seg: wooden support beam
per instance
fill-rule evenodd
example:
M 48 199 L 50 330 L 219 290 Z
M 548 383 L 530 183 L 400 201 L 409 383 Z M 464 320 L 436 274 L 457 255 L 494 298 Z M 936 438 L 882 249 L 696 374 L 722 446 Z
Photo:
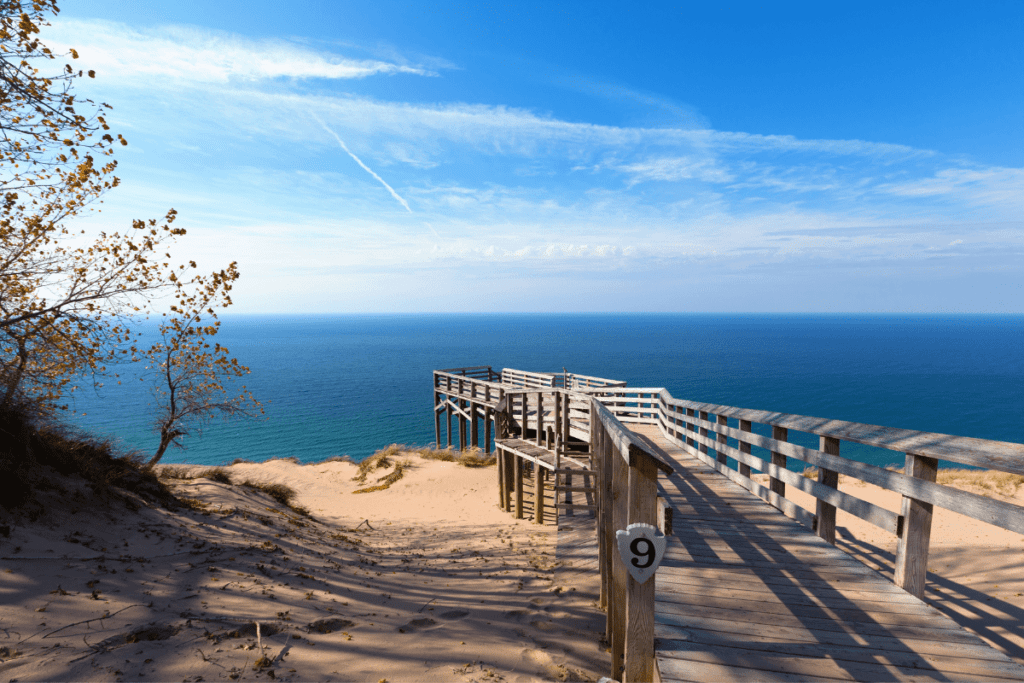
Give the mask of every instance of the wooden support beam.
M 627 574 L 625 642 L 624 647 L 624 674 L 621 680 L 629 683 L 654 680 L 654 630 L 655 584 L 656 576 L 641 584 Z M 648 455 L 640 458 L 636 466 L 628 467 L 628 524 L 640 523 L 658 526 L 657 493 L 657 465 Z
M 496 453 L 498 476 L 498 483 L 499 505 L 503 510 L 507 511 L 507 501 L 505 481 L 505 470 L 504 463 L 505 453 L 504 449 L 499 448 Z
M 440 404 L 440 393 L 437 389 L 436 374 L 434 387 L 435 386 L 433 394 L 434 396 L 434 410 L 435 432 L 435 442 L 437 450 L 441 448 L 440 419 L 440 412 L 438 408 Z
M 933 512 L 933 505 L 904 495 L 902 501 L 902 515 L 904 519 L 903 533 L 898 542 L 894 581 L 900 587 L 919 598 L 923 598 L 926 582 L 927 567 Z M 935 482 L 937 474 L 937 459 L 906 453 L 905 474 L 926 481 Z
M 534 513 L 534 523 L 543 525 L 544 521 L 545 510 L 544 493 L 544 484 L 547 470 L 541 467 L 534 467 L 535 490 Z
M 560 452 L 563 447 L 563 436 L 561 414 L 564 393 L 555 393 L 554 398 L 553 424 L 554 430 L 553 444 L 555 453 L 555 467 L 558 468 L 560 464 Z
M 515 497 L 515 519 L 523 519 L 523 484 L 524 464 L 522 459 L 513 453 L 514 471 Z
M 512 499 L 514 488 L 514 470 L 516 457 L 506 450 L 503 463 L 505 475 L 504 478 L 505 487 L 504 496 L 504 511 L 511 512 L 513 508 L 513 503 Z
M 459 451 L 466 451 L 467 423 L 465 408 L 465 402 L 461 398 L 457 401 L 459 433 Z
M 786 484 L 781 480 L 774 477 L 770 477 L 770 490 L 781 497 L 785 497 L 785 490 Z M 787 462 L 787 455 L 773 451 L 771 452 L 772 464 L 785 469 Z M 788 428 L 783 427 L 773 426 L 773 439 L 780 441 L 788 441 Z
M 749 464 L 740 462 L 739 465 L 739 473 L 743 476 L 750 477 L 751 469 Z M 740 430 L 746 432 L 752 432 L 752 426 L 751 421 L 740 419 Z M 746 442 L 740 441 L 739 446 L 740 451 L 745 454 L 751 454 L 751 444 Z
M 830 543 L 835 545 L 836 525 L 836 507 L 817 497 L 816 502 L 816 532 L 818 536 Z M 839 439 L 828 437 L 820 437 L 819 451 L 830 455 L 839 456 L 840 452 L 840 443 Z M 819 467 L 817 482 L 831 488 L 838 488 L 838 472 Z
M 484 445 L 485 454 L 489 455 L 491 452 L 491 428 L 493 416 L 493 409 L 488 405 L 484 407 Z
M 537 392 L 537 407 L 536 434 L 535 441 L 537 446 L 539 447 L 543 446 L 543 396 L 542 392 Z
M 476 403 L 471 401 L 469 405 L 470 421 L 470 445 L 479 449 L 479 433 L 477 409 L 478 407 Z
M 528 394 L 524 393 L 519 395 L 522 401 L 521 412 L 521 417 L 520 424 L 521 428 L 520 439 L 524 441 L 527 439 L 528 398 Z

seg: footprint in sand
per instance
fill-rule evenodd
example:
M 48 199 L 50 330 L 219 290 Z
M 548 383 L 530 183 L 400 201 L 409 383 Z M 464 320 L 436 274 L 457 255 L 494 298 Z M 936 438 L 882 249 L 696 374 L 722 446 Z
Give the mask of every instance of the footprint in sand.
M 459 610 L 452 610 L 437 615 L 439 618 L 449 620 L 455 620 L 463 618 L 469 615 L 469 611 Z
M 337 632 L 355 625 L 352 621 L 340 618 L 325 618 L 310 623 L 307 627 L 308 632 L 315 632 L 323 634 L 329 634 L 333 632 Z
M 525 617 L 531 613 L 531 610 L 513 610 L 503 614 L 506 619 L 512 620 L 517 622 L 521 622 Z
M 433 619 L 426 617 L 420 617 L 412 620 L 402 627 L 397 630 L 402 633 L 419 630 L 424 630 L 437 625 L 437 622 Z

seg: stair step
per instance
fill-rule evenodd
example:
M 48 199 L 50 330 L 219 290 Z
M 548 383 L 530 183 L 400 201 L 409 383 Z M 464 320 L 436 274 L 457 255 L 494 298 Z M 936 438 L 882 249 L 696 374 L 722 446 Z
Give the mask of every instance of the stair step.
M 596 488 L 594 487 L 561 486 L 553 486 L 554 490 L 559 491 L 568 491 L 577 492 L 592 493 L 596 492 Z

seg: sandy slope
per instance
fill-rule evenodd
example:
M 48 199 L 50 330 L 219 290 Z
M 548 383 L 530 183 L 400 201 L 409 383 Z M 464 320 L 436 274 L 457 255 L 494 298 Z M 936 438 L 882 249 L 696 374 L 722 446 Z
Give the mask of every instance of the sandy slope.
M 0 547 L 0 677 L 4 680 L 217 680 L 246 679 L 396 681 L 488 681 L 595 680 L 609 668 L 602 645 L 603 616 L 594 606 L 596 581 L 567 586 L 553 583 L 555 528 L 515 520 L 497 508 L 495 468 L 469 469 L 453 463 L 413 460 L 413 469 L 389 490 L 353 495 L 355 467 L 345 461 L 303 466 L 280 460 L 225 468 L 236 483 L 247 479 L 288 484 L 299 493 L 296 502 L 310 509 L 313 519 L 301 516 L 259 492 L 202 478 L 178 483 L 177 493 L 203 502 L 206 511 L 125 510 L 101 515 L 68 502 L 44 524 L 15 527 Z M 261 655 L 273 661 L 268 668 L 253 670 Z M 256 622 L 264 650 L 257 648 Z

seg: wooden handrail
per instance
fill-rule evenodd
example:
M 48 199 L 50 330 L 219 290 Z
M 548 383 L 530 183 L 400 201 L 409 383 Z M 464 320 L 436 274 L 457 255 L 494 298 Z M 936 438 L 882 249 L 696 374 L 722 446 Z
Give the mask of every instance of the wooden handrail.
M 606 637 L 611 646 L 611 676 L 614 680 L 647 681 L 654 679 L 654 636 L 655 576 L 640 584 L 627 572 L 624 558 L 617 556 L 616 532 L 634 524 L 648 524 L 664 531 L 671 522 L 671 513 L 658 503 L 657 478 L 659 470 L 670 475 L 675 469 L 656 455 L 619 421 L 615 415 L 596 398 L 591 398 L 590 442 L 597 482 L 598 502 L 597 530 L 601 589 L 600 604 L 606 608 Z
M 624 424 L 655 424 L 666 438 L 790 516 L 815 529 L 822 538 L 835 543 L 835 510 L 843 510 L 899 536 L 895 581 L 914 595 L 923 595 L 933 505 L 1024 534 L 1024 507 L 936 484 L 937 460 L 1024 475 L 1024 444 L 1010 443 L 677 399 L 662 387 L 627 388 L 620 381 L 587 378 L 610 383 L 604 386 L 554 387 L 556 374 L 503 369 L 500 374 L 484 366 L 435 372 L 435 419 L 440 446 L 440 416 L 474 419 L 477 390 L 490 392 L 488 406 L 496 399 L 539 393 L 542 411 L 523 411 L 524 399 L 515 400 L 520 410 L 513 416 L 536 427 L 535 441 L 547 443 L 540 431 L 555 428 L 555 443 L 570 436 L 588 440 L 599 423 L 605 441 L 625 458 L 628 467 L 646 451 Z M 837 489 L 840 473 L 903 495 L 903 505 L 899 515 Z M 843 440 L 902 453 L 907 465 L 903 473 L 849 459 L 840 455 Z M 786 486 L 799 489 L 816 499 L 816 512 L 809 512 L 786 498 Z M 785 467 L 789 457 L 820 469 L 816 482 Z M 789 430 L 819 436 L 818 449 L 791 442 Z M 471 378 L 468 373 L 486 368 L 489 376 L 516 381 L 514 385 Z M 750 477 L 753 470 L 769 475 L 767 488 Z M 772 428 L 772 437 L 752 432 L 756 423 Z M 439 398 L 461 382 L 463 393 L 449 395 L 445 402 Z M 563 385 L 568 377 L 587 377 L 566 372 L 557 374 Z M 667 463 L 650 461 L 667 473 Z M 466 399 L 466 386 L 474 400 Z
M 835 509 L 841 509 L 899 536 L 895 583 L 919 597 L 923 595 L 933 505 L 1019 533 L 1024 533 L 1024 507 L 938 484 L 935 480 L 938 459 L 1024 475 L 1024 444 L 987 440 L 676 399 L 665 388 L 607 388 L 589 392 L 625 423 L 656 423 L 666 438 L 795 519 L 815 529 L 822 538 L 835 543 Z M 900 515 L 837 490 L 838 474 L 845 474 L 904 496 Z M 908 463 L 903 473 L 849 459 L 839 455 L 843 440 L 902 453 Z M 787 483 L 816 498 L 816 513 L 808 512 L 785 497 Z M 788 457 L 819 468 L 817 482 L 785 468 Z M 818 450 L 790 442 L 789 430 L 817 435 L 820 442 Z M 770 487 L 765 487 L 750 478 L 751 468 L 769 475 Z M 771 438 L 751 432 L 754 422 L 773 428 Z M 751 451 L 751 446 L 763 448 L 770 457 L 758 458 Z M 739 470 L 728 467 L 728 457 L 738 462 Z M 717 459 L 708 455 L 714 449 Z

